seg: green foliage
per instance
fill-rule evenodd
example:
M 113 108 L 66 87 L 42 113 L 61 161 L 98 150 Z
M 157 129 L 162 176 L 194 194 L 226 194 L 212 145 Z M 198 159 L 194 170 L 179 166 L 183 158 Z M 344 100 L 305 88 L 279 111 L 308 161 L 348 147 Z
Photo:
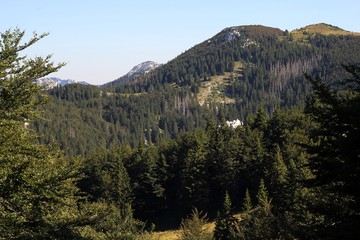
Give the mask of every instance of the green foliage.
M 287 182 L 287 176 L 288 172 L 287 167 L 284 162 L 282 157 L 280 148 L 277 144 L 276 148 L 275 159 L 273 166 L 274 173 L 274 177 L 276 178 L 275 182 L 276 181 L 280 184 L 285 184 L 283 183 Z
M 48 92 L 54 100 L 40 109 L 46 112 L 45 119 L 37 120 L 33 126 L 40 135 L 40 141 L 47 144 L 53 139 L 57 141 L 68 156 L 87 155 L 95 152 L 99 149 L 110 149 L 119 146 L 129 145 L 134 147 L 141 143 L 149 145 L 157 143 L 165 139 L 173 138 L 179 133 L 188 131 L 198 127 L 205 127 L 207 119 L 212 117 L 209 109 L 202 108 L 190 98 L 190 94 L 187 90 L 175 89 L 168 86 L 160 92 L 151 92 L 140 94 L 126 94 L 105 92 L 95 86 L 67 85 L 63 87 L 57 87 Z
M 129 156 L 132 151 L 125 147 L 120 150 L 114 150 L 109 152 L 102 151 L 88 157 L 85 161 L 84 167 L 82 171 L 85 175 L 78 184 L 80 188 L 90 194 L 93 201 L 103 200 L 113 203 L 120 209 L 125 209 L 128 204 L 132 203 L 133 195 L 129 176 L 123 162 Z
M 195 131 L 193 135 L 184 135 L 179 137 L 178 142 L 179 146 L 177 150 L 178 152 L 178 165 L 180 176 L 179 181 L 180 179 L 179 194 L 182 207 L 189 209 L 193 206 L 206 206 L 208 203 L 209 191 L 207 185 L 207 177 L 206 154 L 206 145 L 208 138 L 203 131 L 197 130 L 199 131 Z
M 206 225 L 207 219 L 207 214 L 202 214 L 202 212 L 199 212 L 196 208 L 194 209 L 193 209 L 190 217 L 183 220 L 182 219 L 180 230 L 180 239 L 183 240 L 201 240 L 212 239 L 210 234 L 205 231 L 208 230 L 204 228 L 205 223 Z
M 253 208 L 252 206 L 251 197 L 248 189 L 246 189 L 245 197 L 243 206 L 243 210 L 244 212 L 248 212 Z
M 38 113 L 34 107 L 44 102 L 44 95 L 40 93 L 41 87 L 34 85 L 32 81 L 56 71 L 65 64 L 54 65 L 51 61 L 50 55 L 44 58 L 39 57 L 32 59 L 27 59 L 23 56 L 19 56 L 20 52 L 29 47 L 47 35 L 47 34 L 38 35 L 34 33 L 33 37 L 27 43 L 22 43 L 22 39 L 26 32 L 16 29 L 14 30 L 8 30 L 4 33 L 1 34 L 0 53 L 0 78 L 1 82 L 0 101 L 0 113 L 2 125 L 10 124 L 14 121 L 21 122 L 34 119 Z
M 358 218 L 359 212 L 359 204 L 360 196 L 358 191 L 359 187 L 359 158 L 360 154 L 359 149 L 359 123 L 360 117 L 359 113 L 360 105 L 360 68 L 357 66 L 344 66 L 349 74 L 343 77 L 339 84 L 335 86 L 325 84 L 319 77 L 316 78 L 306 77 L 314 85 L 314 92 L 307 103 L 306 111 L 319 125 L 318 131 L 314 132 L 319 142 L 314 146 L 310 146 L 310 152 L 315 153 L 309 162 L 312 170 L 316 177 L 312 183 L 313 188 L 317 193 L 317 203 L 312 210 L 315 215 L 324 217 L 323 221 L 315 227 L 321 236 L 326 237 L 347 238 L 359 234 L 359 228 L 360 222 Z
M 31 59 L 19 56 L 20 52 L 44 37 L 45 35 L 38 36 L 34 34 L 30 41 L 22 45 L 20 44 L 25 33 L 17 29 L 13 31 L 7 31 L 1 35 L 0 68 L 0 101 L 1 105 L 0 116 L 0 205 L 0 223 L 1 229 L 0 238 L 5 239 L 82 239 L 81 232 L 82 227 L 90 224 L 90 218 L 84 218 L 84 213 L 78 207 L 79 195 L 75 183 L 78 179 L 78 170 L 81 162 L 76 159 L 67 161 L 55 148 L 38 144 L 35 137 L 26 126 L 26 122 L 32 120 L 39 114 L 35 109 L 37 105 L 43 102 L 41 89 L 33 84 L 34 80 L 55 71 L 63 65 L 55 65 L 49 61 L 51 57 Z
M 270 199 L 269 201 L 267 190 L 265 186 L 264 181 L 263 179 L 260 180 L 259 189 L 257 195 L 256 194 L 258 205 L 262 208 L 263 208 L 265 212 L 269 211 L 269 205 Z
M 157 149 L 152 146 L 146 148 L 140 144 L 135 150 L 126 163 L 129 170 L 129 174 L 132 182 L 132 186 L 135 198 L 139 199 L 134 204 L 137 209 L 141 212 L 145 213 L 147 211 L 154 211 L 162 207 L 164 199 L 164 190 L 159 172 L 161 169 L 157 161 Z
M 271 201 L 268 197 L 267 191 L 263 181 L 261 178 L 257 196 L 258 205 L 254 208 L 248 209 L 240 215 L 241 220 L 235 223 L 235 225 L 232 229 L 232 234 L 235 236 L 231 239 L 279 239 L 279 231 L 277 225 L 275 216 L 273 214 Z
M 144 227 L 133 215 L 151 223 L 163 218 L 177 227 L 181 218 L 195 207 L 207 210 L 212 217 L 223 201 L 225 205 L 218 215 L 215 239 L 310 239 L 338 237 L 351 238 L 358 233 L 359 219 L 358 139 L 359 133 L 359 67 L 347 66 L 347 76 L 338 64 L 359 62 L 358 50 L 360 46 L 358 37 L 314 34 L 300 40 L 280 30 L 259 26 L 226 29 L 210 40 L 198 45 L 147 75 L 120 86 L 112 91 L 92 86 L 73 85 L 56 88 L 47 93 L 54 100 L 42 108 L 34 109 L 47 97 L 32 81 L 57 69 L 63 65 L 53 65 L 48 57 L 28 61 L 14 54 L 43 37 L 34 36 L 33 40 L 23 45 L 19 43 L 23 33 L 17 31 L 4 34 L 0 61 L 0 116 L 1 212 L 4 234 L 15 234 L 18 230 L 26 238 L 28 223 L 27 217 L 51 226 L 65 226 L 61 231 L 81 237 L 111 239 L 134 239 Z M 211 103 L 200 107 L 196 96 L 203 84 L 218 75 L 230 76 L 220 94 L 234 101 L 226 104 Z M 49 144 L 55 139 L 68 156 L 83 155 L 86 161 L 64 159 L 58 151 L 47 151 L 46 147 L 36 144 L 36 140 L 24 126 L 24 122 L 34 120 L 39 110 L 44 111 L 46 119 L 36 120 L 32 126 L 39 134 L 40 143 Z M 229 128 L 224 120 L 246 119 L 245 127 Z M 233 209 L 245 208 L 240 221 L 232 216 L 230 195 L 235 199 Z M 239 30 L 240 36 L 230 41 L 224 40 L 229 31 Z M 301 104 L 312 87 L 315 93 L 307 99 L 305 115 Z M 304 79 L 303 72 L 319 75 L 328 82 L 323 84 L 320 77 Z M 31 231 L 49 234 L 44 224 Z M 257 192 L 257 199 L 252 206 L 250 193 Z M 64 216 L 60 218 L 53 209 L 63 210 Z M 81 191 L 87 198 L 79 198 L 77 186 Z M 73 221 L 78 220 L 84 225 L 78 227 Z M 19 208 L 26 216 L 17 216 Z M 37 170 L 38 163 L 44 167 L 43 171 Z M 77 181 L 81 173 L 86 177 Z M 54 184 L 50 191 L 47 184 Z M 52 218 L 43 218 L 43 213 Z M 43 207 L 44 201 L 50 208 Z
M 329 229 L 328 221 L 339 214 L 343 214 L 354 206 L 348 200 L 354 197 L 348 193 L 342 197 L 329 182 L 322 186 L 324 180 L 321 172 L 312 172 L 313 164 L 319 162 L 319 156 L 316 151 L 321 146 L 320 142 L 314 142 L 312 138 L 317 136 L 317 140 L 326 141 L 319 134 L 325 131 L 321 124 L 326 124 L 328 120 L 314 121 L 307 115 L 303 115 L 302 107 L 285 110 L 276 110 L 271 117 L 261 110 L 249 120 L 245 126 L 235 129 L 228 128 L 224 122 L 219 125 L 210 121 L 206 130 L 198 129 L 181 135 L 173 141 L 165 141 L 158 145 L 146 146 L 140 145 L 132 151 L 123 154 L 119 152 L 129 173 L 133 187 L 137 188 L 134 200 L 135 212 L 167 213 L 179 217 L 185 212 L 193 206 L 197 206 L 211 210 L 219 204 L 219 193 L 229 191 L 232 195 L 245 200 L 234 203 L 235 210 L 245 206 L 245 212 L 240 215 L 242 221 L 232 216 L 229 194 L 225 195 L 223 210 L 219 212 L 216 222 L 215 239 L 274 239 L 278 238 L 289 239 L 295 238 L 304 239 L 315 238 L 324 234 L 322 227 Z M 349 95 L 342 89 L 336 96 L 346 99 L 345 96 L 357 96 L 354 92 Z M 255 207 L 251 203 L 250 192 L 257 191 Z M 356 222 L 347 218 L 344 222 L 351 229 Z M 334 203 L 330 201 L 334 196 L 338 200 Z M 156 199 L 156 207 L 150 199 Z M 149 215 L 142 215 L 146 220 Z M 318 184 L 310 187 L 313 182 Z M 329 214 L 332 210 L 336 212 Z
M 224 200 L 223 207 L 218 214 L 215 221 L 214 239 L 219 240 L 233 240 L 238 239 L 236 228 L 237 225 L 239 220 L 236 218 L 232 216 L 232 205 L 229 194 L 226 191 Z
M 124 167 L 119 160 L 110 165 L 113 180 L 109 181 L 106 175 L 101 178 L 103 185 L 111 189 L 104 189 L 104 195 L 115 203 L 99 201 L 89 202 L 84 194 L 79 191 L 78 182 L 82 176 L 83 166 L 83 161 L 78 158 L 69 159 L 64 157 L 54 144 L 43 145 L 37 141 L 37 137 L 27 126 L 29 122 L 35 120 L 40 114 L 37 108 L 45 99 L 42 89 L 34 84 L 35 80 L 59 69 L 63 64 L 55 65 L 49 61 L 51 57 L 30 59 L 19 56 L 20 52 L 35 43 L 45 35 L 39 37 L 35 34 L 28 43 L 20 44 L 25 33 L 18 30 L 10 31 L 10 30 L 1 35 L 0 68 L 0 167 L 0 239 L 135 239 L 143 229 L 143 223 L 132 218 L 132 211 L 129 202 L 130 190 L 128 177 Z

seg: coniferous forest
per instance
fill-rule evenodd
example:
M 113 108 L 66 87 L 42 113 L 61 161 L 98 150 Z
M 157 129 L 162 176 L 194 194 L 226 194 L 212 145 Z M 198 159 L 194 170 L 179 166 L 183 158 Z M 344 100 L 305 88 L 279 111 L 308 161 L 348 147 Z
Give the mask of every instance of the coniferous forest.
M 152 231 L 180 229 L 179 239 L 353 239 L 360 234 L 359 178 L 360 174 L 360 36 L 327 24 L 318 24 L 289 32 L 262 26 L 245 26 L 228 28 L 211 38 L 197 45 L 160 67 L 130 82 L 96 86 L 73 84 L 46 90 L 34 84 L 35 80 L 58 70 L 65 65 L 53 63 L 50 56 L 28 59 L 22 56 L 22 50 L 40 43 L 46 35 L 35 35 L 29 40 L 23 39 L 24 32 L 18 29 L 1 34 L 0 66 L 0 239 L 152 239 Z M 244 124 L 233 128 L 227 121 L 240 119 Z M 209 221 L 214 222 L 214 230 L 204 231 L 203 226 Z M 326 34 L 326 29 L 330 29 L 337 34 Z

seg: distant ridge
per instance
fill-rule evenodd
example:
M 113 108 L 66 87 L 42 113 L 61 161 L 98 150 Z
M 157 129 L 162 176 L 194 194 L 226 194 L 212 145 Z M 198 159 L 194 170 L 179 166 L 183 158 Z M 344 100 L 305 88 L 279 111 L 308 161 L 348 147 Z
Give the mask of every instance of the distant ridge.
M 55 77 L 45 77 L 47 78 L 42 78 L 37 80 L 36 83 L 37 84 L 46 88 L 44 89 L 51 89 L 60 85 L 60 86 L 64 86 L 70 84 L 77 84 L 88 85 L 90 84 L 84 81 L 78 81 L 70 79 L 63 79 Z

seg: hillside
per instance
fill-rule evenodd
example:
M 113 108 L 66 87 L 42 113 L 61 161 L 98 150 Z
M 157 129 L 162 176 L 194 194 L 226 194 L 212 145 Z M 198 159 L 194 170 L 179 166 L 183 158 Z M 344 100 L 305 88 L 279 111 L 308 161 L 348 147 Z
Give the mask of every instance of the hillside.
M 259 26 L 245 26 L 228 28 L 179 56 L 172 61 L 115 88 L 104 89 L 97 86 L 74 84 L 60 85 L 46 91 L 35 81 L 65 65 L 48 62 L 50 57 L 29 59 L 17 54 L 39 39 L 35 33 L 27 45 L 21 45 L 24 32 L 18 30 L 8 31 L 0 36 L 1 55 L 0 107 L 0 239 L 177 239 L 213 240 L 236 239 L 356 239 L 360 234 L 360 84 L 359 37 L 354 35 L 313 34 L 304 31 L 305 38 L 296 38 L 287 31 Z
M 348 32 L 330 25 L 316 24 L 289 32 L 274 28 L 262 26 L 240 26 L 226 28 L 213 37 L 198 44 L 169 62 L 154 69 L 144 75 L 140 74 L 130 81 L 126 80 L 114 88 L 105 88 L 101 90 L 96 87 L 79 85 L 58 87 L 48 93 L 58 100 L 44 108 L 46 120 L 35 123 L 35 129 L 44 136 L 42 141 L 47 142 L 53 138 L 71 155 L 87 154 L 96 148 L 109 148 L 116 145 L 127 145 L 134 146 L 140 143 L 151 144 L 163 139 L 174 138 L 179 132 L 186 132 L 197 127 L 204 128 L 209 120 L 230 120 L 239 119 L 243 121 L 261 106 L 270 114 L 277 108 L 286 108 L 304 103 L 311 86 L 304 78 L 304 73 L 321 76 L 329 82 L 343 75 L 342 64 L 360 63 L 360 34 Z M 65 111 L 68 114 L 77 115 L 76 120 L 72 119 L 61 113 Z M 95 136 L 100 128 L 103 135 Z M 60 135 L 61 131 L 73 133 Z M 75 120 L 73 124 L 68 123 Z

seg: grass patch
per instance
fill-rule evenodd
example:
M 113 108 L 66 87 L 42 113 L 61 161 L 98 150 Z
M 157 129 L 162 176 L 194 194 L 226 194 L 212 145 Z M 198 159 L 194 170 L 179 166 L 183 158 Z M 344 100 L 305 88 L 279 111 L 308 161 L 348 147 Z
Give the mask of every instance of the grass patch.
M 147 235 L 144 239 L 149 240 L 180 240 L 180 230 L 170 230 L 166 231 L 162 231 L 156 232 L 156 231 L 152 233 Z M 212 239 L 215 228 L 215 221 L 212 221 L 205 224 L 204 224 L 202 228 L 205 233 L 208 234 L 209 239 Z M 234 214 L 233 216 L 238 219 L 241 219 L 241 213 L 236 213 L 238 214 Z
M 235 99 L 228 98 L 225 93 L 226 87 L 230 85 L 232 79 L 236 79 L 240 76 L 242 76 L 243 62 L 239 61 L 234 63 L 234 67 L 233 72 L 225 72 L 224 75 L 211 76 L 208 81 L 203 81 L 199 89 L 199 93 L 197 95 L 198 101 L 201 106 L 208 102 L 219 103 L 234 103 Z
M 150 235 L 147 239 L 150 240 L 178 240 L 180 235 L 179 236 L 180 232 L 179 230 L 168 230 L 170 231 L 155 232 Z
M 156 231 L 151 234 L 147 237 L 145 238 L 148 240 L 179 240 L 180 238 L 180 230 L 167 230 L 169 231 L 164 231 L 156 232 Z M 215 222 L 209 222 L 203 226 L 204 231 L 210 235 L 212 235 L 215 228 Z

